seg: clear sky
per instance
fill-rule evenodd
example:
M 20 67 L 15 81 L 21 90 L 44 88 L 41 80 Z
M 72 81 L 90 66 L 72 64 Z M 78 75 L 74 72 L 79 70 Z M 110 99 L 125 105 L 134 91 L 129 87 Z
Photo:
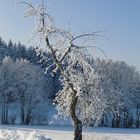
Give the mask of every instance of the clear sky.
M 101 47 L 105 52 L 109 58 L 116 60 L 120 60 L 128 62 L 127 63 L 136 67 L 140 70 L 140 0 L 49 0 L 45 0 L 49 3 L 48 10 L 49 12 L 54 18 L 57 26 L 66 28 L 68 25 L 68 17 L 70 17 L 70 21 L 71 31 L 75 33 L 80 33 L 88 31 L 99 31 L 101 30 L 106 31 L 102 34 L 108 38 L 112 41 L 108 41 L 103 39 L 97 39 L 97 46 Z M 29 18 L 23 18 L 24 7 L 16 5 L 17 0 L 0 0 L 0 35 L 3 39 L 7 41 L 11 38 L 15 42 L 21 41 L 21 43 L 26 44 L 30 36 L 33 29 L 33 20 Z M 40 0 L 28 0 L 34 3 Z

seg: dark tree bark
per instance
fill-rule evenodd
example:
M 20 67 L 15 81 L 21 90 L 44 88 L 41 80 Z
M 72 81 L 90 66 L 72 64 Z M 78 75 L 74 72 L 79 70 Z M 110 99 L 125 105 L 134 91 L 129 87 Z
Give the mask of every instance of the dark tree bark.
M 25 103 L 24 99 L 25 100 L 23 95 L 22 94 L 21 92 L 20 101 L 20 106 L 21 120 L 21 124 L 24 124 L 25 116 L 24 107 Z M 22 92 L 24 91 L 19 91 Z
M 2 124 L 8 124 L 8 107 L 6 101 L 6 97 L 4 96 L 2 100 Z
M 25 125 L 29 125 L 29 123 L 30 123 L 32 118 L 31 114 L 32 112 L 32 108 L 28 108 L 27 114 L 24 122 Z
M 140 128 L 140 113 L 139 106 L 137 106 L 136 109 L 137 120 L 136 121 L 136 127 L 139 128 Z
M 128 113 L 128 109 L 126 108 L 124 108 L 124 113 L 123 126 L 124 128 L 128 128 L 128 116 L 129 118 Z
M 74 140 L 82 140 L 82 123 L 78 118 L 76 115 L 76 108 L 78 96 L 77 98 L 76 95 L 77 92 L 75 91 L 73 95 L 71 104 L 70 109 L 70 114 L 72 119 L 74 123 Z

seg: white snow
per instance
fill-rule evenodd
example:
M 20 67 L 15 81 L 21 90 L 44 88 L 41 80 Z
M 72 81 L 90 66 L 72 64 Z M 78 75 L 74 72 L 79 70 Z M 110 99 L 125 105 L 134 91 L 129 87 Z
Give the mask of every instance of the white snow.
M 39 134 L 39 133 L 35 131 L 30 131 L 32 132 L 25 131 L 11 130 L 0 130 L 0 140 L 48 140 L 43 136 Z
M 70 127 L 56 127 L 30 126 L 0 126 L 0 140 L 71 140 L 73 139 L 73 135 L 72 128 Z M 83 140 L 140 140 L 140 129 L 122 129 L 104 128 L 91 128 L 85 130 L 83 136 Z

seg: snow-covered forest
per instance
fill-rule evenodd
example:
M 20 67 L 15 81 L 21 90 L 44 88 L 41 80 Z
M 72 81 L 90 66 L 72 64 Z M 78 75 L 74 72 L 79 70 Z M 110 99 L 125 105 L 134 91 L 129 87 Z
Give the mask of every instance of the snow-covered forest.
M 7 43 L 0 39 L 0 100 L 0 113 L 1 111 L 0 122 L 2 124 L 35 124 L 42 125 L 40 124 L 51 125 L 62 125 L 60 124 L 55 124 L 55 116 L 53 119 L 53 115 L 56 115 L 56 105 L 52 106 L 52 104 L 56 95 L 61 103 L 61 97 L 57 96 L 57 92 L 64 86 L 58 80 L 62 78 L 59 71 L 52 76 L 51 70 L 47 70 L 48 72 L 46 73 L 46 67 L 52 64 L 51 58 L 48 53 L 43 52 L 47 56 L 49 61 L 43 61 L 41 53 L 37 53 L 44 50 L 39 50 L 32 47 L 27 47 L 19 43 L 17 44 L 13 43 L 11 40 Z M 94 87 L 95 93 L 105 100 L 106 95 L 110 95 L 107 99 L 108 110 L 104 113 L 103 113 L 100 121 L 98 125 L 103 126 L 127 128 L 139 128 L 140 126 L 140 74 L 133 66 L 129 66 L 124 62 L 115 61 L 109 60 L 98 59 L 88 59 L 89 62 L 94 68 L 96 76 L 93 80 Z M 65 103 L 64 110 L 63 112 L 61 107 L 58 109 L 59 113 L 67 113 L 67 108 Z M 72 69 L 82 70 L 83 68 L 74 63 Z M 84 109 L 84 104 L 83 113 L 80 114 L 83 121 L 87 121 L 82 115 L 86 116 Z M 68 63 L 73 63 L 67 59 L 64 64 L 67 68 Z M 68 97 L 64 94 L 63 100 L 66 100 L 68 104 Z M 89 120 L 90 126 L 94 125 L 91 120 L 90 122 Z M 95 103 L 97 99 L 93 100 L 92 98 L 91 102 Z M 50 118 L 52 118 L 52 124 L 49 123 Z M 62 91 L 68 90 L 66 86 Z M 95 114 L 94 108 L 90 110 L 94 112 L 94 116 Z M 91 115 L 91 119 L 93 118 L 91 112 L 88 113 Z M 81 80 L 78 84 L 83 84 Z M 71 125 L 70 122 L 65 125 Z M 102 92 L 102 95 L 98 94 Z
M 94 30 L 92 26 L 97 23 L 92 20 L 93 14 L 95 19 L 100 16 L 100 12 L 104 12 L 102 18 L 105 25 L 108 20 L 104 20 L 106 14 L 111 14 L 111 20 L 108 27 L 113 29 L 110 24 L 116 16 L 113 12 L 115 7 L 111 8 L 112 10 L 107 12 L 98 3 L 92 1 L 84 3 L 80 2 L 80 5 L 75 1 L 68 9 L 61 3 L 59 11 L 56 3 L 52 1 L 56 14 L 50 12 L 48 9 L 48 5 L 53 9 L 46 0 L 36 1 L 25 1 L 19 0 L 16 5 L 20 8 L 19 13 L 24 11 L 24 17 L 32 19 L 25 24 L 17 18 L 19 12 L 12 10 L 4 14 L 3 18 L 8 19 L 12 22 L 16 18 L 16 23 L 20 28 L 12 24 L 14 29 L 11 33 L 16 30 L 21 30 L 25 33 L 17 33 L 16 38 L 19 34 L 20 39 L 15 39 L 21 41 L 28 39 L 28 43 L 23 44 L 13 42 L 15 37 L 11 34 L 11 39 L 7 42 L 3 40 L 6 31 L 10 33 L 10 28 L 5 28 L 5 24 L 0 39 L 0 140 L 17 140 L 21 139 L 28 140 L 61 140 L 65 139 L 82 140 L 127 140 L 125 139 L 139 140 L 140 122 L 140 72 L 137 67 L 139 62 L 135 59 L 130 58 L 130 51 L 132 46 L 132 42 L 135 42 L 134 46 L 138 44 L 134 38 L 129 40 L 131 34 L 130 32 L 128 38 L 124 41 L 123 37 L 127 35 L 124 28 L 119 28 L 119 22 L 113 23 L 117 29 L 114 35 L 116 37 L 120 29 L 122 34 L 118 36 L 118 46 L 126 45 L 128 47 L 128 52 L 123 48 L 124 54 L 116 47 L 112 48 L 112 56 L 108 56 L 105 51 L 109 45 L 105 45 L 105 41 L 115 44 L 110 38 L 106 37 L 104 30 Z M 63 20 L 59 16 L 58 21 L 54 18 L 59 12 L 64 6 L 65 10 L 59 15 L 63 17 L 64 11 L 73 12 L 75 5 L 76 9 L 73 16 L 80 13 L 79 18 L 75 18 L 78 22 L 73 30 L 73 24 L 68 16 L 67 27 L 63 26 Z M 87 24 L 91 24 L 92 30 L 78 31 L 80 22 L 85 24 L 82 28 Z M 13 12 L 15 17 L 13 19 L 5 18 L 9 12 Z M 26 34 L 30 29 L 28 28 L 32 28 L 32 33 L 30 39 Z M 11 3 L 3 1 L 4 6 L 0 8 L 7 7 Z M 123 55 L 129 53 L 129 59 L 123 59 Z M 93 8 L 93 2 L 98 6 Z M 102 5 L 111 7 L 107 3 Z M 83 5 L 84 9 L 79 9 Z M 98 16 L 94 15 L 96 11 Z M 99 24 L 95 29 L 101 26 Z M 117 6 L 113 2 L 112 5 Z M 130 29 L 125 25 L 129 31 Z M 119 18 L 123 21 L 124 19 Z M 88 5 L 86 10 L 86 5 Z M 127 42 L 123 44 L 122 42 Z M 129 64 L 134 64 L 134 66 Z

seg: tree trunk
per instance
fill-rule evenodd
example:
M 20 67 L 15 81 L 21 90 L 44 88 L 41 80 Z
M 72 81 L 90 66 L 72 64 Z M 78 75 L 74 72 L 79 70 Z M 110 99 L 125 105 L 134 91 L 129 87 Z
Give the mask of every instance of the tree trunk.
M 78 97 L 76 95 L 77 91 L 74 91 L 73 96 L 72 94 L 72 99 L 70 109 L 70 114 L 72 119 L 74 123 L 74 140 L 82 140 L 82 123 L 78 118 L 76 114 L 76 108 Z
M 5 114 L 5 124 L 8 124 L 8 107 L 6 103 Z
M 22 100 L 21 102 L 21 123 L 23 126 L 24 122 L 25 119 L 24 118 L 25 115 L 24 114 L 24 107 L 22 103 Z
M 81 121 L 77 121 L 76 125 L 73 127 L 75 127 L 74 132 L 74 140 L 82 140 L 82 125 Z
M 2 117 L 1 121 L 2 119 L 2 124 L 4 124 L 4 113 L 5 115 L 4 110 L 4 101 L 2 99 Z
M 116 114 L 115 123 L 115 128 L 119 128 L 120 124 L 120 118 L 119 114 Z
M 139 107 L 137 107 L 136 110 L 137 117 L 136 124 L 136 128 L 140 128 L 140 114 Z
M 128 116 L 129 118 L 128 113 L 128 109 L 126 109 L 126 113 L 125 120 L 125 128 L 128 128 Z
M 25 124 L 25 99 L 23 95 L 21 94 L 24 94 L 23 91 L 19 91 L 21 92 L 20 95 L 21 93 L 20 98 L 20 107 L 21 119 L 21 123 L 22 125 Z
M 114 128 L 118 128 L 120 124 L 120 119 L 119 115 L 115 113 L 112 120 L 112 127 Z
M 24 110 L 22 106 L 21 108 L 21 120 L 22 126 L 24 123 Z
M 2 124 L 8 124 L 8 109 L 5 97 L 4 95 L 2 102 Z
M 115 128 L 115 118 L 113 114 L 112 123 L 111 127 Z
M 32 115 L 31 117 L 32 109 L 30 107 L 27 112 L 27 113 L 24 124 L 27 125 L 29 125 L 30 121 L 31 123 Z
M 125 107 L 123 111 L 124 111 L 123 126 L 124 128 L 128 128 L 128 116 L 129 118 L 128 113 L 128 109 L 126 108 Z

